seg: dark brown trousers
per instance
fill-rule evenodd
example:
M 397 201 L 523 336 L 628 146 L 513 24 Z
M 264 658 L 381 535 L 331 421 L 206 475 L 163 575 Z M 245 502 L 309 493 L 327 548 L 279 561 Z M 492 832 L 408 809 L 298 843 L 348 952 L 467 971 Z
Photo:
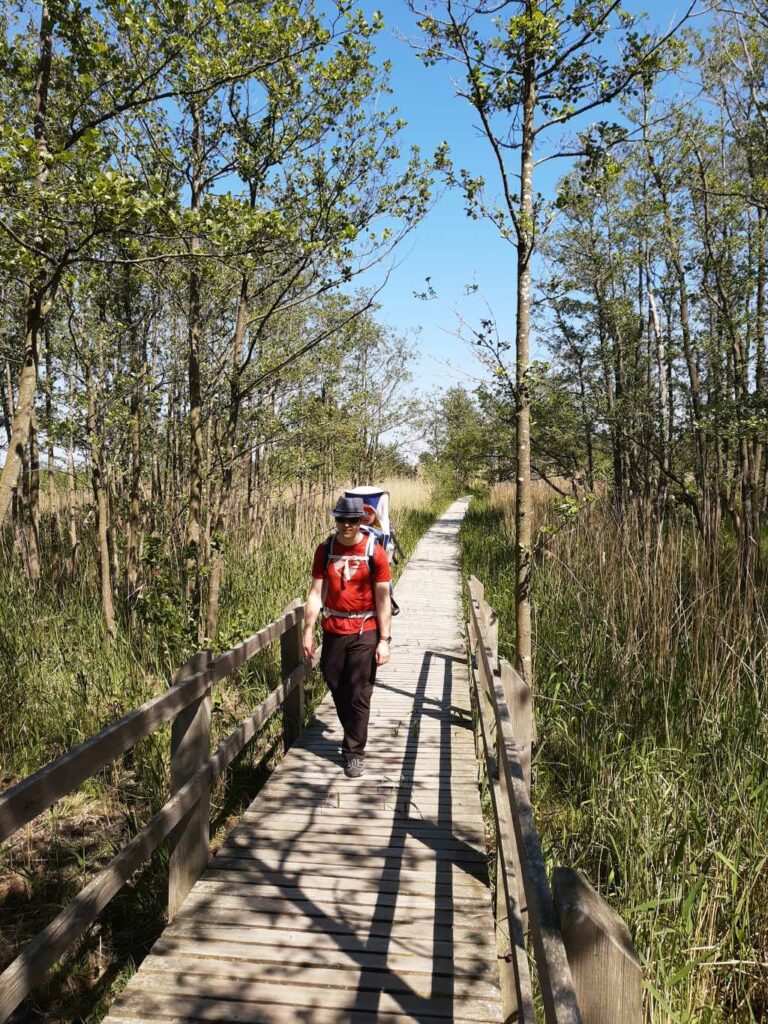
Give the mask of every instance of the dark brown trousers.
M 368 630 L 360 634 L 339 634 L 324 632 L 323 638 L 320 667 L 334 700 L 339 720 L 344 730 L 342 753 L 345 759 L 363 755 L 366 746 L 371 700 L 376 674 L 376 650 L 378 642 L 378 630 Z

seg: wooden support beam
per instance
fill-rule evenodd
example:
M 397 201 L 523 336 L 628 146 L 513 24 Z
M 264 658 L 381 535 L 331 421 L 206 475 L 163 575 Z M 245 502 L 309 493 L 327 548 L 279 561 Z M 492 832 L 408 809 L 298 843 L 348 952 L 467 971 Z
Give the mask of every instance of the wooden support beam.
M 284 615 L 297 612 L 292 625 L 280 638 L 281 663 L 281 678 L 285 681 L 304 661 L 302 635 L 302 630 L 304 615 L 304 606 L 300 600 L 296 600 L 285 609 Z M 304 716 L 304 687 L 303 678 L 283 703 L 283 733 L 284 749 L 288 749 L 301 732 Z
M 554 903 L 584 1024 L 642 1024 L 642 976 L 641 967 L 628 928 L 622 919 L 585 880 L 577 871 L 559 866 L 554 873 Z
M 508 661 L 502 660 L 500 664 L 500 680 L 510 715 L 512 729 L 518 749 L 529 796 L 531 792 L 531 752 L 533 736 L 533 711 L 531 689 Z
M 168 904 L 168 920 L 172 921 L 189 892 L 208 864 L 209 852 L 210 787 L 204 787 L 197 803 L 173 831 L 169 839 L 170 847 Z M 210 757 L 211 693 L 210 687 L 198 699 L 180 711 L 172 723 L 171 738 L 170 795 L 174 796 Z M 187 676 L 206 671 L 213 658 L 211 650 L 198 651 L 174 676 L 174 685 L 179 685 Z

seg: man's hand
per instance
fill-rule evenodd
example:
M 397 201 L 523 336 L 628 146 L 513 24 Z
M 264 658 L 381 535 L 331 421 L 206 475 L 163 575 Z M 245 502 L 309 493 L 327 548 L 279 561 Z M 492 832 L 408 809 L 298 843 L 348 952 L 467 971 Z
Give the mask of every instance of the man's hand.
M 390 658 L 390 649 L 389 642 L 381 639 L 378 643 L 376 651 L 376 663 L 378 667 L 389 662 Z
M 303 651 L 305 659 L 313 659 L 316 651 L 316 645 L 313 626 L 305 626 L 303 630 Z

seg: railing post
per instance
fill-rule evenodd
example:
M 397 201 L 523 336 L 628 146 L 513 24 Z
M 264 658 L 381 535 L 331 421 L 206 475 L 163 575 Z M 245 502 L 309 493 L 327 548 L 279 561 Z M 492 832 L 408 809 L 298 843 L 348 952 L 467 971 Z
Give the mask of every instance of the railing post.
M 300 609 L 301 601 L 297 600 L 287 607 L 286 612 L 298 608 L 297 621 L 280 637 L 281 663 L 281 680 L 286 680 L 290 675 L 304 660 L 302 638 L 302 628 L 304 616 L 303 609 Z M 284 749 L 288 749 L 299 734 L 303 725 L 304 713 L 305 684 L 303 678 L 298 685 L 285 699 L 283 706 L 283 735 Z
M 529 796 L 531 792 L 531 750 L 533 734 L 533 710 L 530 688 L 510 663 L 505 660 L 500 663 L 500 671 L 502 687 L 509 711 L 515 740 L 520 752 L 520 758 Z
M 481 711 L 477 705 L 478 697 L 478 690 L 476 685 L 470 685 L 470 698 L 473 705 L 473 735 L 478 776 L 477 778 L 478 786 L 482 786 L 485 763 L 483 747 L 481 719 Z M 468 668 L 471 683 L 475 670 L 475 655 L 478 642 L 473 623 L 473 617 L 470 611 L 470 617 L 466 624 L 468 651 Z M 474 600 L 471 587 L 469 589 L 470 601 Z M 494 781 L 489 779 L 489 786 Z
M 571 869 L 559 867 L 554 872 L 553 886 L 555 907 L 578 1002 L 583 1024 L 642 1024 L 642 974 L 640 964 L 625 922 L 577 872 Z
M 172 921 L 187 895 L 208 865 L 209 844 L 210 789 L 206 788 L 195 805 L 169 836 L 170 851 L 169 874 L 168 919 Z M 204 695 L 180 711 L 173 721 L 171 732 L 171 750 L 170 795 L 174 795 L 210 757 L 211 694 L 210 687 Z M 209 649 L 198 652 L 174 674 L 173 684 L 177 685 L 190 676 L 205 670 L 212 660 L 212 653 Z
M 498 635 L 499 631 L 498 622 L 498 616 L 496 612 L 487 602 L 483 602 L 483 607 L 485 631 L 488 649 L 492 668 L 495 673 L 499 671 L 499 658 Z

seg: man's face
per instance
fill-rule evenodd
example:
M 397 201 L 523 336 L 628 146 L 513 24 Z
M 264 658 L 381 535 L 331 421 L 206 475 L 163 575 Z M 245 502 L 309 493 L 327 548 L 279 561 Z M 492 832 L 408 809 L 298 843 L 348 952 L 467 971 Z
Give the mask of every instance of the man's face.
M 350 542 L 356 537 L 359 529 L 360 521 L 359 517 L 354 519 L 336 519 L 335 522 L 337 533 L 342 541 Z

